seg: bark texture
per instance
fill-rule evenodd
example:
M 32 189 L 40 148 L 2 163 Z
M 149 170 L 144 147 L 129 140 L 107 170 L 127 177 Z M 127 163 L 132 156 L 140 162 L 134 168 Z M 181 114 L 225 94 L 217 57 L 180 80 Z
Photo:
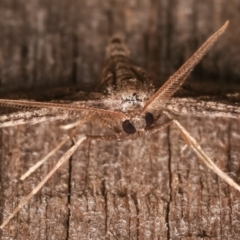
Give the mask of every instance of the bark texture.
M 93 88 L 98 82 L 104 60 L 105 50 L 109 37 L 115 33 L 123 33 L 136 62 L 150 72 L 159 86 L 216 30 L 229 18 L 230 24 L 226 33 L 197 67 L 185 85 L 185 91 L 190 95 L 209 94 L 216 96 L 228 93 L 234 97 L 240 88 L 240 26 L 240 4 L 238 0 L 179 1 L 175 0 L 106 1 L 88 0 L 15 1 L 0 0 L 0 91 L 39 89 L 67 85 Z M 0 233 L 0 239 L 172 239 L 239 239 L 240 229 L 240 194 L 225 183 L 202 164 L 181 138 L 177 129 L 169 128 L 164 131 L 134 141 L 130 140 L 106 142 L 94 141 L 85 141 L 68 163 L 59 170 L 42 189 L 11 221 Z M 23 126 L 1 129 L 0 180 L 0 220 L 5 219 L 23 196 L 27 195 L 72 143 L 65 146 L 46 164 L 24 182 L 19 181 L 20 176 L 31 166 L 55 147 L 65 133 L 55 123 L 45 123 L 34 126 Z M 220 119 L 202 119 L 194 117 L 184 117 L 178 119 L 197 140 L 207 154 L 216 162 L 219 167 L 230 175 L 236 182 L 240 183 L 240 125 L 238 120 Z M 82 132 L 95 134 L 104 132 L 96 126 L 87 125 L 83 127 Z

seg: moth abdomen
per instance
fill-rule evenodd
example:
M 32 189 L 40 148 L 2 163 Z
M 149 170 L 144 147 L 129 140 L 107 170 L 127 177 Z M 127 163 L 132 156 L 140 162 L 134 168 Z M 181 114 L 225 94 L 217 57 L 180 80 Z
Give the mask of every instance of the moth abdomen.
M 130 55 L 130 52 L 128 48 L 125 43 L 125 40 L 123 36 L 119 34 L 115 34 L 110 40 L 108 45 L 106 49 L 106 58 L 108 59 L 113 57 L 120 56 L 127 57 L 127 59 Z

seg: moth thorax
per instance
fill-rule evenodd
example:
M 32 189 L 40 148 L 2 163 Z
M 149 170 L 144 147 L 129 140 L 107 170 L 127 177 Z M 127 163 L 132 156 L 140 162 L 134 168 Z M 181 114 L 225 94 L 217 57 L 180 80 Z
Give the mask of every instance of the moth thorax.
M 136 130 L 140 130 L 145 128 L 146 126 L 146 120 L 141 116 L 137 116 L 135 117 L 131 120 L 131 121 L 134 126 L 135 126 Z

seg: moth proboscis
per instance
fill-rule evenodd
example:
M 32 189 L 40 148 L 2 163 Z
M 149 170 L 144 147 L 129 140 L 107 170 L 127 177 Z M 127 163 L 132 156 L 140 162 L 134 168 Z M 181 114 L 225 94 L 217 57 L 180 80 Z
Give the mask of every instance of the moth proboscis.
M 110 135 L 96 136 L 83 135 L 75 143 L 62 157 L 54 167 L 32 191 L 29 195 L 22 199 L 19 204 L 3 223 L 0 227 L 2 229 L 29 200 L 46 182 L 63 163 L 66 162 L 84 140 L 88 139 L 109 140 L 118 140 L 128 138 L 135 139 L 142 136 L 156 132 L 173 124 L 178 128 L 185 141 L 193 150 L 205 164 L 209 168 L 234 188 L 240 191 L 240 186 L 236 183 L 221 170 L 214 163 L 204 152 L 197 142 L 190 134 L 177 120 L 172 118 L 171 113 L 182 115 L 191 115 L 217 117 L 221 116 L 240 119 L 240 106 L 229 106 L 223 103 L 191 99 L 179 99 L 173 98 L 173 94 L 178 90 L 196 65 L 209 50 L 212 46 L 223 33 L 228 25 L 228 21 L 209 38 L 193 55 L 186 63 L 165 82 L 163 86 L 156 90 L 151 79 L 143 69 L 133 64 L 130 59 L 128 49 L 125 44 L 123 39 L 119 36 L 112 37 L 106 51 L 107 58 L 105 67 L 102 74 L 102 81 L 100 86 L 97 91 L 89 94 L 81 93 L 76 94 L 78 100 L 70 101 L 61 101 L 47 102 L 24 100 L 0 99 L 0 106 L 12 110 L 0 116 L 0 127 L 8 127 L 23 124 L 33 124 L 45 121 L 49 121 L 69 119 L 78 120 L 74 123 L 66 128 L 73 128 L 72 132 L 57 145 L 49 154 L 30 169 L 21 179 L 25 178 L 33 172 L 52 155 L 75 134 L 84 123 L 94 121 L 113 130 L 114 134 Z M 162 124 L 158 121 L 163 115 L 168 117 L 168 121 Z M 18 111 L 11 111 L 14 109 Z

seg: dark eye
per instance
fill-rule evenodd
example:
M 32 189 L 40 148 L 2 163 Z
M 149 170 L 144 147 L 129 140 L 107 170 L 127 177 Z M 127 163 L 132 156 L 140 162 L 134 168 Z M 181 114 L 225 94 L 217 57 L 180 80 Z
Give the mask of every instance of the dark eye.
M 125 120 L 122 124 L 123 129 L 126 133 L 130 134 L 134 134 L 136 132 L 136 128 L 134 126 L 129 120 Z
M 154 122 L 154 118 L 152 114 L 148 112 L 145 114 L 146 126 L 146 127 L 150 127 L 153 123 Z

